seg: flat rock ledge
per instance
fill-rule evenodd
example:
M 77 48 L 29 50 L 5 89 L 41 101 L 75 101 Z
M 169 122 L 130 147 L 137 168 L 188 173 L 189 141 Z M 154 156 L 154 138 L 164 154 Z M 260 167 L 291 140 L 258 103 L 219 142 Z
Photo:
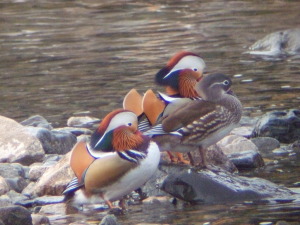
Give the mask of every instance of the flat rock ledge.
M 161 189 L 175 197 L 188 202 L 195 203 L 214 203 L 237 202 L 252 201 L 265 199 L 279 201 L 287 200 L 292 201 L 296 199 L 295 193 L 286 188 L 277 185 L 264 179 L 258 178 L 251 178 L 239 176 L 235 174 L 230 174 L 224 171 L 220 172 L 214 172 L 206 170 L 198 171 L 191 169 L 187 169 L 181 172 L 169 174 L 164 180 L 162 184 Z

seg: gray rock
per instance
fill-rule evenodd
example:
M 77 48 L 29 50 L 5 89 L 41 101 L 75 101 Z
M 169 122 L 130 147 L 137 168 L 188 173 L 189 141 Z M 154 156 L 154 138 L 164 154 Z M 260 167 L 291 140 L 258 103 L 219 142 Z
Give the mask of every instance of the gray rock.
M 20 205 L 19 202 L 22 202 L 28 200 L 28 197 L 13 190 L 10 191 L 6 194 L 10 199 L 13 204 Z
M 4 179 L 1 175 L 0 178 L 0 196 L 5 194 L 10 190 L 9 186 L 6 181 L 5 178 Z
M 64 132 L 72 133 L 72 134 L 76 136 L 85 135 L 91 135 L 92 133 L 93 132 L 89 129 L 85 128 L 67 127 L 63 127 L 65 128 L 59 128 L 53 129 L 53 131 Z
M 31 214 L 32 220 L 33 225 L 49 225 L 51 224 L 49 218 L 47 216 L 36 214 Z
M 21 124 L 24 126 L 28 126 L 39 127 L 45 128 L 49 130 L 52 130 L 53 128 L 51 124 L 43 117 L 39 115 L 35 115 L 25 120 L 20 123 Z
M 25 127 L 15 121 L 5 117 L 0 116 L 0 131 L 1 135 L 0 138 L 0 162 L 11 162 L 9 163 L 17 162 L 23 165 L 29 165 L 34 162 L 40 161 L 44 158 L 44 153 L 43 149 L 39 140 L 28 133 Z
M 89 128 L 93 128 L 99 124 L 101 120 L 97 118 L 93 117 L 85 116 L 80 116 L 78 117 L 70 117 L 67 122 L 67 125 L 70 127 L 74 127 Z
M 54 195 L 61 195 L 66 186 L 71 180 L 74 176 L 74 174 L 71 168 L 70 167 L 69 163 L 71 152 L 69 152 L 69 153 L 62 157 L 62 159 L 53 166 L 48 169 L 42 176 L 35 185 L 33 189 L 33 193 L 27 193 L 33 196 Z
M 249 47 L 250 51 L 246 52 L 253 55 L 264 56 L 276 57 L 283 56 L 287 56 L 291 55 L 300 54 L 300 31 L 299 27 L 294 29 L 290 29 L 274 32 L 268 35 L 254 43 L 253 45 Z
M 46 154 L 64 154 L 70 151 L 77 140 L 76 138 L 77 137 L 72 134 L 68 132 L 49 131 L 48 129 L 36 127 L 27 127 L 28 131 L 34 136 L 39 139 L 41 143 Z
M 28 183 L 24 178 L 20 177 L 17 177 L 13 178 L 6 178 L 6 181 L 10 188 L 10 189 L 20 193 L 28 184 Z
M 254 127 L 250 126 L 241 126 L 243 127 L 239 127 L 234 129 L 230 132 L 230 134 L 235 135 L 241 136 L 247 138 L 251 138 L 253 133 Z
M 119 225 L 118 221 L 117 220 L 116 216 L 112 215 L 106 215 L 101 221 L 99 224 L 100 225 Z
M 234 163 L 237 168 L 255 168 L 260 167 L 264 165 L 264 162 L 255 144 L 246 138 L 240 136 L 234 135 L 228 135 L 221 140 L 217 144 L 229 159 Z
M 294 109 L 282 111 L 274 111 L 264 114 L 256 123 L 254 131 L 253 136 L 258 137 L 272 137 L 276 139 L 282 143 L 292 143 L 300 138 L 300 110 Z
M 162 185 L 162 189 L 173 196 L 182 200 L 194 203 L 216 203 L 239 202 L 265 199 L 280 200 L 290 200 L 295 199 L 293 192 L 261 178 L 251 178 L 243 177 L 225 172 L 221 172 L 215 173 L 211 171 L 202 171 L 198 172 L 194 170 L 186 170 L 179 173 L 172 173 L 165 179 Z
M 0 195 L 0 207 L 5 207 L 14 205 L 13 204 L 13 203 L 9 196 L 5 194 L 4 195 Z
M 8 207 L 0 207 L 0 217 L 4 224 L 7 225 L 32 225 L 32 220 L 30 211 L 23 207 L 19 206 L 12 206 Z
M 257 147 L 259 151 L 263 156 L 267 156 L 268 155 L 275 149 L 280 147 L 280 142 L 277 140 L 273 138 L 269 137 L 257 137 L 257 138 L 250 139 Z
M 25 178 L 25 173 L 24 168 L 21 164 L 17 163 L 1 163 L 0 166 L 0 175 L 4 177 L 5 178 L 10 178 L 21 177 Z

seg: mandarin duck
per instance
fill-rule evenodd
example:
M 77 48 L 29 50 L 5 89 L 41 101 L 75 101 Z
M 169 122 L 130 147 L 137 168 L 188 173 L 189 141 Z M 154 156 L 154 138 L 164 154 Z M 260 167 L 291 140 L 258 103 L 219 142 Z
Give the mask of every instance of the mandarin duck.
M 112 202 L 118 200 L 122 200 L 122 197 L 144 185 L 157 169 L 160 158 L 160 152 L 156 143 L 152 141 L 149 137 L 144 135 L 137 129 L 138 123 L 136 114 L 130 111 L 122 109 L 118 109 L 111 112 L 102 120 L 98 128 L 92 135 L 89 143 L 79 142 L 73 147 L 70 160 L 70 165 L 76 176 L 68 185 L 63 193 L 67 199 L 76 194 L 73 202 L 82 204 L 90 202 L 94 203 L 99 202 L 105 202 L 111 210 L 113 207 Z
M 155 80 L 158 85 L 165 86 L 167 95 L 179 98 L 187 98 L 196 99 L 200 97 L 194 88 L 198 80 L 202 77 L 205 66 L 203 59 L 198 55 L 191 52 L 183 51 L 174 55 L 162 69 L 156 74 Z M 135 112 L 139 116 L 146 115 L 147 120 L 141 120 L 139 127 L 143 132 L 155 125 L 158 119 L 164 110 L 168 102 L 160 100 L 152 90 L 147 90 L 143 97 L 133 88 L 125 97 L 123 102 L 123 106 L 125 109 L 129 109 Z M 181 153 L 176 153 L 179 162 L 188 163 L 183 157 Z M 171 161 L 176 161 L 171 152 L 167 151 Z M 191 155 L 188 156 L 191 160 Z
M 170 102 L 165 109 L 160 119 L 160 123 L 143 134 L 151 136 L 153 140 L 157 142 L 162 151 L 189 152 L 198 148 L 199 150 L 202 161 L 199 166 L 208 168 L 206 157 L 206 149 L 210 146 L 216 143 L 229 133 L 232 129 L 238 125 L 242 114 L 242 106 L 238 98 L 233 95 L 230 88 L 232 84 L 231 80 L 228 76 L 221 74 L 212 74 L 202 78 L 195 86 L 196 91 L 202 99 L 193 100 L 189 98 L 177 98 Z

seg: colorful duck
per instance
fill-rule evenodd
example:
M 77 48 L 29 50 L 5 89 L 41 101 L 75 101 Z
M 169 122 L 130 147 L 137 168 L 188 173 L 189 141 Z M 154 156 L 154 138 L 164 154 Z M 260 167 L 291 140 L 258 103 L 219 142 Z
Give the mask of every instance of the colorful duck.
M 128 194 L 140 187 L 156 172 L 160 158 L 160 152 L 156 143 L 151 141 L 149 137 L 142 134 L 137 128 L 138 123 L 136 114 L 127 110 L 119 109 L 111 112 L 102 120 L 98 128 L 93 134 L 89 143 L 80 142 L 75 145 L 72 151 L 70 161 L 70 165 L 76 176 L 69 184 L 63 193 L 67 196 L 72 196 L 76 191 L 75 203 L 98 202 L 106 202 L 109 208 L 114 208 L 112 202 L 118 200 L 122 200 L 123 196 Z

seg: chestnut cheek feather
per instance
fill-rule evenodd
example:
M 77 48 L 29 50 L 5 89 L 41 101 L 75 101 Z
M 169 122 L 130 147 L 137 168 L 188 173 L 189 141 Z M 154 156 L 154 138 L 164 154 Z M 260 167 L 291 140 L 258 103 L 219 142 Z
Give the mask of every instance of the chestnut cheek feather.
M 133 132 L 131 127 L 123 127 L 116 129 L 113 134 L 113 141 L 112 141 L 114 149 L 117 151 L 121 151 L 131 149 L 136 149 L 143 141 L 141 134 L 139 131 L 135 131 Z

